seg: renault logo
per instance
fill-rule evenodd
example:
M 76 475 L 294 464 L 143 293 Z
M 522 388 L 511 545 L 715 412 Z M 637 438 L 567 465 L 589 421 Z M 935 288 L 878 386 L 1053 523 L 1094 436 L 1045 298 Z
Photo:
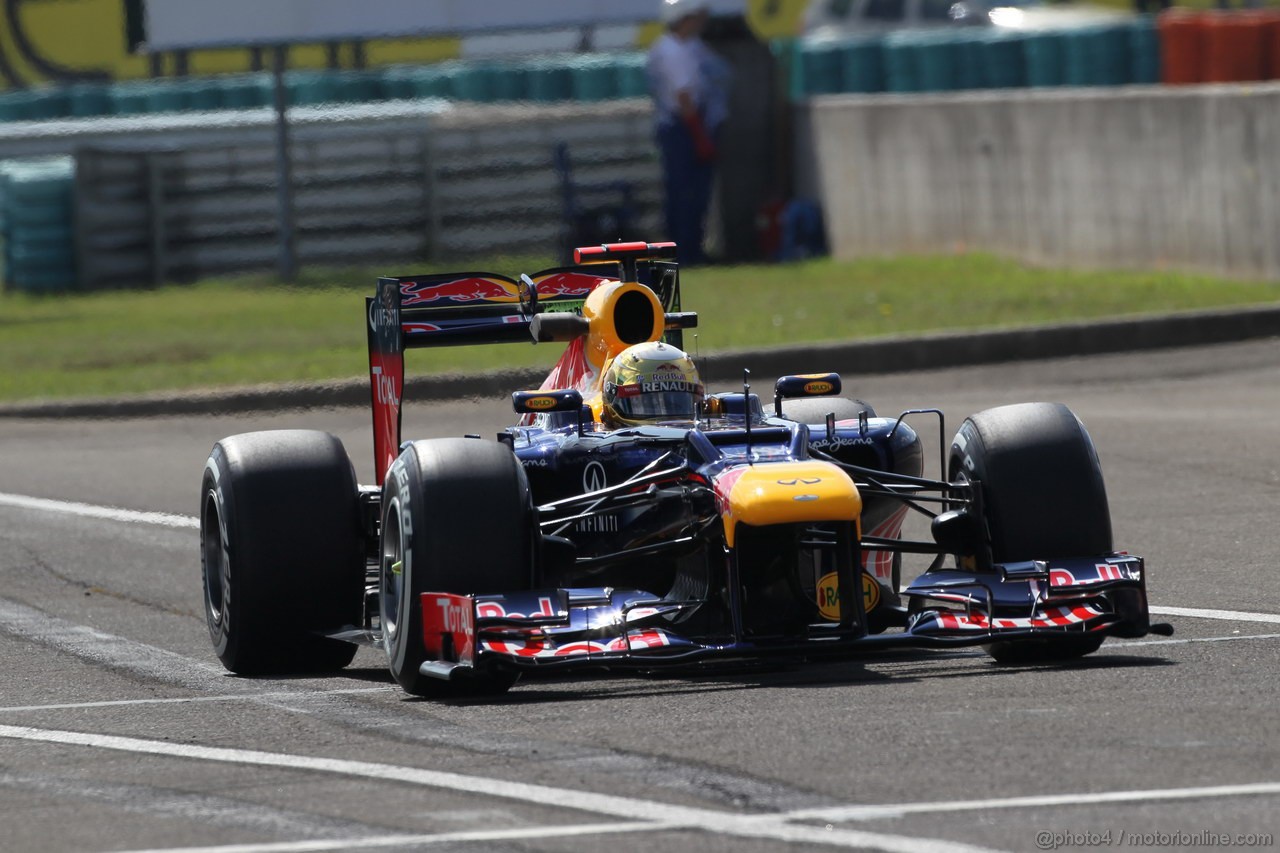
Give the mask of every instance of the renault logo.
M 589 492 L 597 491 L 607 486 L 607 476 L 603 465 L 597 461 L 590 461 L 584 469 L 583 480 L 583 485 L 584 491 Z

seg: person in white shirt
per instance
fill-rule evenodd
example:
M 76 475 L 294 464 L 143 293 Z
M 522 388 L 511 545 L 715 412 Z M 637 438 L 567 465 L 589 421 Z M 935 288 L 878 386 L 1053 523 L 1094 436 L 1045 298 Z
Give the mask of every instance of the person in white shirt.
M 667 29 L 651 46 L 646 65 L 655 108 L 656 137 L 664 176 L 664 211 L 669 239 L 676 241 L 681 264 L 705 263 L 703 244 L 706 216 L 710 201 L 716 155 L 716 132 L 727 116 L 728 64 L 708 48 L 699 36 L 709 17 L 708 5 L 700 0 L 661 0 L 660 16 Z

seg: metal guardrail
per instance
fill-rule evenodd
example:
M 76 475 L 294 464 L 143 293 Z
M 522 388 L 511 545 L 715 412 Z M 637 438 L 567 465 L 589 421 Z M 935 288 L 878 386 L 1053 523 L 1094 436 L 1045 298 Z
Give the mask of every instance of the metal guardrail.
M 352 108 L 336 111 L 329 122 L 302 110 L 293 134 L 292 150 L 298 256 L 300 264 L 347 265 L 398 263 L 495 251 L 548 251 L 563 228 L 559 179 L 552 166 L 553 148 L 562 140 L 572 147 L 576 180 L 588 183 L 623 179 L 634 184 L 637 213 L 646 233 L 656 226 L 661 193 L 647 102 L 639 100 L 581 106 L 484 106 L 426 110 Z M 131 121 L 116 134 L 96 135 L 72 146 L 76 157 L 75 244 L 81 288 L 196 279 L 230 272 L 271 269 L 277 256 L 276 175 L 266 115 L 241 122 L 238 129 L 210 124 L 206 139 L 189 118 L 166 130 L 152 122 L 141 134 Z

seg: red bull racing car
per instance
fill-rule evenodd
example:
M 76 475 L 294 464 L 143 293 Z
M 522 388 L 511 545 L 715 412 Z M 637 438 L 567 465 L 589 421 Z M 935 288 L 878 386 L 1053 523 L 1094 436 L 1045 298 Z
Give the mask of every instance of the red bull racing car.
M 1000 662 L 1058 661 L 1091 653 L 1107 638 L 1172 632 L 1149 621 L 1143 559 L 1114 549 L 1106 493 L 1095 449 L 1081 422 L 1064 405 L 1032 402 L 972 414 L 938 456 L 944 480 L 924 477 L 924 445 L 912 422 L 943 417 L 928 408 L 882 418 L 866 403 L 844 396 L 837 373 L 780 376 L 764 400 L 750 388 L 709 394 L 681 342 L 697 315 L 682 311 L 674 244 L 625 243 L 578 249 L 574 265 L 514 279 L 488 272 L 382 278 L 366 307 L 377 484 L 358 486 L 342 443 L 324 432 L 292 430 L 234 435 L 215 444 L 203 475 L 200 517 L 205 609 L 215 651 L 228 669 L 243 673 L 322 671 L 347 666 L 360 643 L 385 650 L 393 676 L 408 693 L 424 696 L 504 692 L 524 673 L 586 669 L 687 671 L 726 662 L 836 658 L 888 646 L 983 646 Z M 496 436 L 401 441 L 404 351 L 419 347 L 532 341 L 565 343 L 565 351 L 542 386 L 512 395 L 518 423 Z M 903 586 L 902 554 L 933 555 L 927 570 Z M 908 539 L 902 524 L 910 512 L 927 519 L 928 538 Z

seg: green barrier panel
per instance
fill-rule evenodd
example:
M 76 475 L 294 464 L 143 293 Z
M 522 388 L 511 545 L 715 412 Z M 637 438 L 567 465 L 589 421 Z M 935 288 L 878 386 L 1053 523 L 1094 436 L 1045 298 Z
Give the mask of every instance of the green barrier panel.
M 986 55 L 987 49 L 985 33 L 965 29 L 952 35 L 955 48 L 955 73 L 956 77 L 955 88 L 960 90 L 979 89 L 988 87 L 986 68 L 987 60 Z
M 24 91 L 0 93 L 0 122 L 27 121 L 30 115 L 29 106 L 30 100 Z
M 380 70 L 383 90 L 387 98 L 396 100 L 413 98 L 417 96 L 414 87 L 414 74 L 419 70 L 415 67 L 397 66 L 388 66 Z
M 409 99 L 452 97 L 452 79 L 447 69 L 440 66 L 411 66 L 398 69 L 394 77 L 384 82 L 390 92 L 395 92 L 396 96 Z
M 571 97 L 575 100 L 587 102 L 600 101 L 615 98 L 617 94 L 617 80 L 612 61 L 607 57 L 579 57 L 569 63 Z
M 45 225 L 29 225 L 10 223 L 7 229 L 6 246 L 28 250 L 44 247 L 53 247 L 60 251 L 64 251 L 73 244 L 74 237 L 69 218 L 65 214 L 59 221 Z
M 1087 27 L 1064 32 L 1065 44 L 1065 82 L 1069 85 L 1087 86 L 1102 85 L 1117 85 L 1129 82 L 1129 44 L 1128 29 L 1125 25 Z
M 1027 85 L 1035 87 L 1060 86 L 1066 84 L 1066 35 L 1060 31 L 1042 31 L 1026 34 L 1023 46 L 1026 70 Z
M 494 82 L 497 75 L 492 66 L 460 63 L 451 71 L 452 95 L 460 100 L 482 103 L 494 100 Z
M 69 240 L 63 243 L 6 244 L 6 252 L 11 270 L 74 270 L 73 255 L 73 245 Z
M 491 82 L 493 100 L 505 102 L 525 100 L 526 94 L 526 73 L 524 67 L 513 63 L 504 63 L 494 67 L 494 72 Z
M 624 98 L 648 97 L 649 93 L 649 84 L 647 70 L 647 57 L 644 53 L 621 54 L 615 58 L 614 66 L 618 96 Z
M 76 286 L 76 278 L 74 268 L 61 268 L 49 271 L 36 269 L 12 268 L 5 279 L 16 289 L 25 292 L 53 292 L 71 290 Z
M 364 103 L 385 100 L 386 96 L 380 73 L 365 71 L 329 71 L 327 73 L 333 87 L 335 100 L 340 102 L 355 103 Z
M 886 74 L 883 41 L 878 38 L 853 39 L 840 47 L 840 58 L 842 82 L 842 91 L 851 92 L 878 92 L 886 89 Z
M 918 64 L 920 86 L 923 91 L 946 91 L 960 88 L 960 74 L 959 70 L 960 50 L 956 39 L 948 32 L 921 34 L 916 56 Z
M 884 60 L 886 91 L 897 93 L 908 93 L 922 91 L 917 55 L 920 48 L 918 40 L 913 34 L 897 33 L 884 38 Z
M 186 86 L 179 82 L 162 81 L 144 88 L 147 107 L 147 111 L 153 113 L 179 112 L 189 108 L 189 100 Z
M 528 68 L 527 85 L 528 100 L 540 102 L 548 102 L 568 100 L 571 94 L 571 77 L 569 69 L 561 59 L 550 59 L 531 63 Z
M 296 106 L 307 106 L 336 102 L 339 98 L 339 89 L 337 80 L 331 73 L 312 71 L 294 71 L 287 73 L 285 79 L 290 104 Z
M 64 204 L 69 210 L 74 172 L 74 161 L 69 157 L 59 157 L 42 160 L 28 161 L 6 161 L 0 165 L 0 196 L 3 200 L 3 207 L 11 216 L 28 207 Z
M 243 75 L 229 75 L 217 78 L 216 85 L 223 106 L 232 109 L 249 109 L 266 106 L 274 103 L 273 82 L 270 75 L 262 73 Z
M 47 194 L 41 197 L 34 196 L 30 188 L 24 193 L 12 193 L 7 195 L 4 216 L 6 227 L 13 231 L 67 226 L 72 216 L 72 204 L 70 196 L 70 184 L 67 182 L 62 185 L 47 188 Z
M 1128 34 L 1130 54 L 1130 79 L 1133 83 L 1152 84 L 1161 82 L 1160 47 L 1159 37 L 1154 16 L 1142 16 L 1131 23 Z
M 70 95 L 65 89 L 48 87 L 10 92 L 0 95 L 0 121 L 37 121 L 61 118 L 70 115 Z
M 68 87 L 68 115 L 75 117 L 89 117 L 109 114 L 111 110 L 111 104 L 107 85 L 90 83 L 79 83 Z
M 998 32 L 984 35 L 981 41 L 981 57 L 982 85 L 986 88 L 1002 88 L 1023 87 L 1027 85 L 1028 79 L 1026 59 L 1026 38 L 1023 34 Z
M 221 92 L 216 82 L 201 78 L 193 78 L 184 82 L 183 88 L 186 100 L 186 109 L 194 111 L 207 111 L 220 109 L 223 105 Z
M 115 115 L 145 114 L 149 108 L 146 89 L 143 85 L 135 83 L 115 83 L 110 86 L 108 94 L 111 106 L 111 113 Z
M 75 285 L 71 198 L 74 176 L 74 161 L 69 156 L 44 160 L 26 161 L 7 161 L 0 164 L 0 207 L 3 211 L 3 230 L 0 234 L 4 244 L 5 280 L 17 289 L 31 291 L 67 289 Z
M 841 43 L 829 41 L 803 43 L 799 51 L 799 76 L 801 96 L 825 94 L 839 92 L 845 90 L 842 49 Z

